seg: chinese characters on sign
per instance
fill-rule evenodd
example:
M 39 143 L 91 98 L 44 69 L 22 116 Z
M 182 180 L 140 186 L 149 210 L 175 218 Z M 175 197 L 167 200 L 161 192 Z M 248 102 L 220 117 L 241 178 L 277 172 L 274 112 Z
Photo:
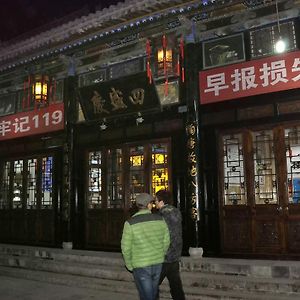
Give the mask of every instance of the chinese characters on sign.
M 152 108 L 158 105 L 159 101 L 154 84 L 149 84 L 145 71 L 143 72 L 122 78 L 104 82 L 81 88 L 80 91 L 80 102 L 85 116 L 87 120 L 91 120 L 118 115 L 138 112 L 144 109 Z
M 60 130 L 64 129 L 64 107 L 63 103 L 58 103 L 39 110 L 29 111 L 3 117 L 0 118 L 0 140 L 4 140 L 38 134 Z
M 127 107 L 123 100 L 123 95 L 122 91 L 111 88 L 111 90 L 109 93 L 110 102 L 112 106 L 112 111 L 128 108 Z M 94 114 L 100 114 L 104 113 L 109 114 L 110 112 L 104 108 L 104 107 L 106 100 L 102 98 L 102 96 L 96 91 L 94 91 L 94 95 L 93 96 L 90 100 L 93 104 L 94 110 Z M 128 96 L 128 100 L 130 100 L 132 104 L 137 105 L 142 105 L 144 101 L 144 96 L 145 92 L 143 88 L 138 88 L 133 90 L 132 90 L 129 97 Z
M 198 205 L 199 205 L 198 197 L 199 193 L 198 194 L 197 163 L 197 157 L 196 153 L 197 149 L 197 136 L 196 132 L 197 128 L 195 122 L 189 122 L 186 126 L 187 139 L 188 171 L 188 181 L 189 179 L 188 196 L 190 201 L 191 209 L 191 216 L 194 221 L 199 220 L 199 209 Z
M 200 104 L 207 104 L 221 101 L 267 93 L 297 88 L 299 87 L 300 79 L 300 51 L 285 54 L 238 64 L 231 65 L 229 66 L 200 72 L 199 75 L 200 97 Z

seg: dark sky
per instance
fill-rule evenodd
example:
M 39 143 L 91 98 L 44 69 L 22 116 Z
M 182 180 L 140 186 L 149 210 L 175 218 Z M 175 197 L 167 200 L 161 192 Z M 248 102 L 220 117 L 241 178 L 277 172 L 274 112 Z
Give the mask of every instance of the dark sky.
M 34 30 L 37 28 L 42 27 L 46 30 L 51 23 L 58 22 L 65 16 L 69 16 L 75 12 L 84 9 L 93 13 L 95 7 L 107 7 L 111 4 L 115 4 L 119 2 L 124 2 L 124 0 L 48 0 L 0 0 L 1 5 L 0 12 L 0 41 L 4 42 L 13 38 L 21 35 L 26 32 Z

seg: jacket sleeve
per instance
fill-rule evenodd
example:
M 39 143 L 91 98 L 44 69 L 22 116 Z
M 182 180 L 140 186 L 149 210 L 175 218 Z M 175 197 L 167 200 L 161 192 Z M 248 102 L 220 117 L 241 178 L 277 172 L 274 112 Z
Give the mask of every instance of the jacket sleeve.
M 163 245 L 164 247 L 164 253 L 166 254 L 168 249 L 170 245 L 170 235 L 168 227 L 165 221 L 164 222 L 165 228 L 164 232 L 165 230 L 164 239 Z
M 132 232 L 131 227 L 128 222 L 125 222 L 123 230 L 122 238 L 121 243 L 122 254 L 125 262 L 125 264 L 128 270 L 131 271 L 133 270 L 132 263 Z

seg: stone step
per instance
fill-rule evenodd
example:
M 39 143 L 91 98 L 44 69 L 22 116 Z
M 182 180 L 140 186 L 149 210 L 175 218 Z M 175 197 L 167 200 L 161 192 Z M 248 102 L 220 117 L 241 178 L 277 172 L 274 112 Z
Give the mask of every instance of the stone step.
M 189 257 L 182 257 L 182 270 L 195 272 L 219 274 L 248 276 L 262 278 L 281 278 L 300 279 L 300 261 L 261 260 L 241 259 L 215 258 L 208 258 L 192 259 Z
M 133 281 L 121 281 L 102 279 L 91 277 L 86 277 L 75 275 L 55 273 L 51 272 L 28 270 L 24 269 L 0 266 L 0 275 L 12 277 L 22 278 L 39 281 L 50 283 L 60 284 L 68 286 L 73 286 L 101 290 L 110 291 L 120 293 L 120 299 L 122 294 L 131 295 L 133 300 L 138 299 L 137 293 Z M 229 291 L 231 290 L 226 291 L 215 289 L 202 288 L 198 287 L 190 288 L 185 287 L 186 297 L 187 300 L 211 300 L 215 299 L 230 300 L 244 300 L 248 299 L 263 300 L 298 300 L 299 296 L 289 295 L 269 295 L 253 292 Z M 160 292 L 161 299 L 171 299 L 169 293 L 167 284 L 165 282 L 160 288 L 161 294 Z
M 34 247 L 4 244 L 0 244 L 0 253 L 15 256 L 24 256 L 63 261 L 83 262 L 92 264 L 115 265 L 124 265 L 124 262 L 121 253 L 111 252 L 96 251 L 76 250 L 75 249 L 69 250 L 53 248 Z
M 189 257 L 182 257 L 181 272 L 184 287 L 189 296 L 198 295 L 198 290 L 204 290 L 207 296 L 209 296 L 209 292 L 232 293 L 231 297 L 238 297 L 241 293 L 244 297 L 248 293 L 247 300 L 252 295 L 257 295 L 253 298 L 262 297 L 282 297 L 285 299 L 292 297 L 300 298 L 300 262 L 253 260 L 225 259 L 219 258 L 205 258 L 197 259 Z M 39 272 L 46 272 L 70 276 L 81 276 L 81 278 L 92 278 L 110 281 L 125 282 L 131 282 L 133 285 L 131 273 L 127 272 L 124 266 L 124 262 L 120 253 L 93 251 L 72 250 L 22 246 L 0 244 L 0 265 L 14 267 L 22 268 Z
M 190 272 L 182 271 L 181 274 L 183 283 L 185 288 L 202 288 L 213 289 L 223 291 L 254 292 L 258 292 L 266 294 L 271 293 L 275 293 L 279 295 L 300 295 L 300 282 L 296 280 L 292 280 L 283 278 L 258 278 L 246 276 L 234 275 L 212 274 L 197 272 Z M 31 270 L 52 272 L 55 273 L 76 275 L 86 277 L 100 278 L 106 280 L 126 281 L 131 282 L 132 278 L 131 274 L 125 270 L 124 266 L 114 265 L 103 265 L 91 264 L 83 262 L 65 261 L 57 261 L 52 259 L 35 257 L 23 256 L 0 255 L 0 265 L 14 267 L 26 268 Z

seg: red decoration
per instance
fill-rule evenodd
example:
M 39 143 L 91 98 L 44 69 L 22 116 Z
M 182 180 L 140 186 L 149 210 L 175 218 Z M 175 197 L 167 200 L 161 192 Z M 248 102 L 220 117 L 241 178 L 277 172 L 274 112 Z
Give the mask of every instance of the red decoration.
M 30 89 L 31 79 L 30 75 L 28 75 L 27 80 L 24 81 L 23 88 L 23 93 L 22 104 L 22 108 L 23 110 L 29 108 L 30 106 L 30 96 L 31 98 Z
M 165 80 L 165 87 L 164 92 L 165 90 L 165 95 L 168 95 L 168 80 L 167 63 L 166 59 L 167 45 L 167 40 L 166 35 L 163 35 L 162 39 L 163 55 L 163 64 Z
M 152 75 L 150 63 L 151 59 L 151 47 L 150 42 L 151 41 L 147 40 L 146 44 L 146 48 L 147 60 L 146 65 L 147 77 L 149 78 L 149 82 L 151 85 L 152 81 Z
M 180 50 L 181 66 L 182 64 L 181 73 L 181 81 L 184 82 L 185 82 L 185 75 L 184 71 L 185 73 L 184 66 L 184 41 L 183 37 L 181 37 L 180 42 L 180 47 L 179 45 Z

